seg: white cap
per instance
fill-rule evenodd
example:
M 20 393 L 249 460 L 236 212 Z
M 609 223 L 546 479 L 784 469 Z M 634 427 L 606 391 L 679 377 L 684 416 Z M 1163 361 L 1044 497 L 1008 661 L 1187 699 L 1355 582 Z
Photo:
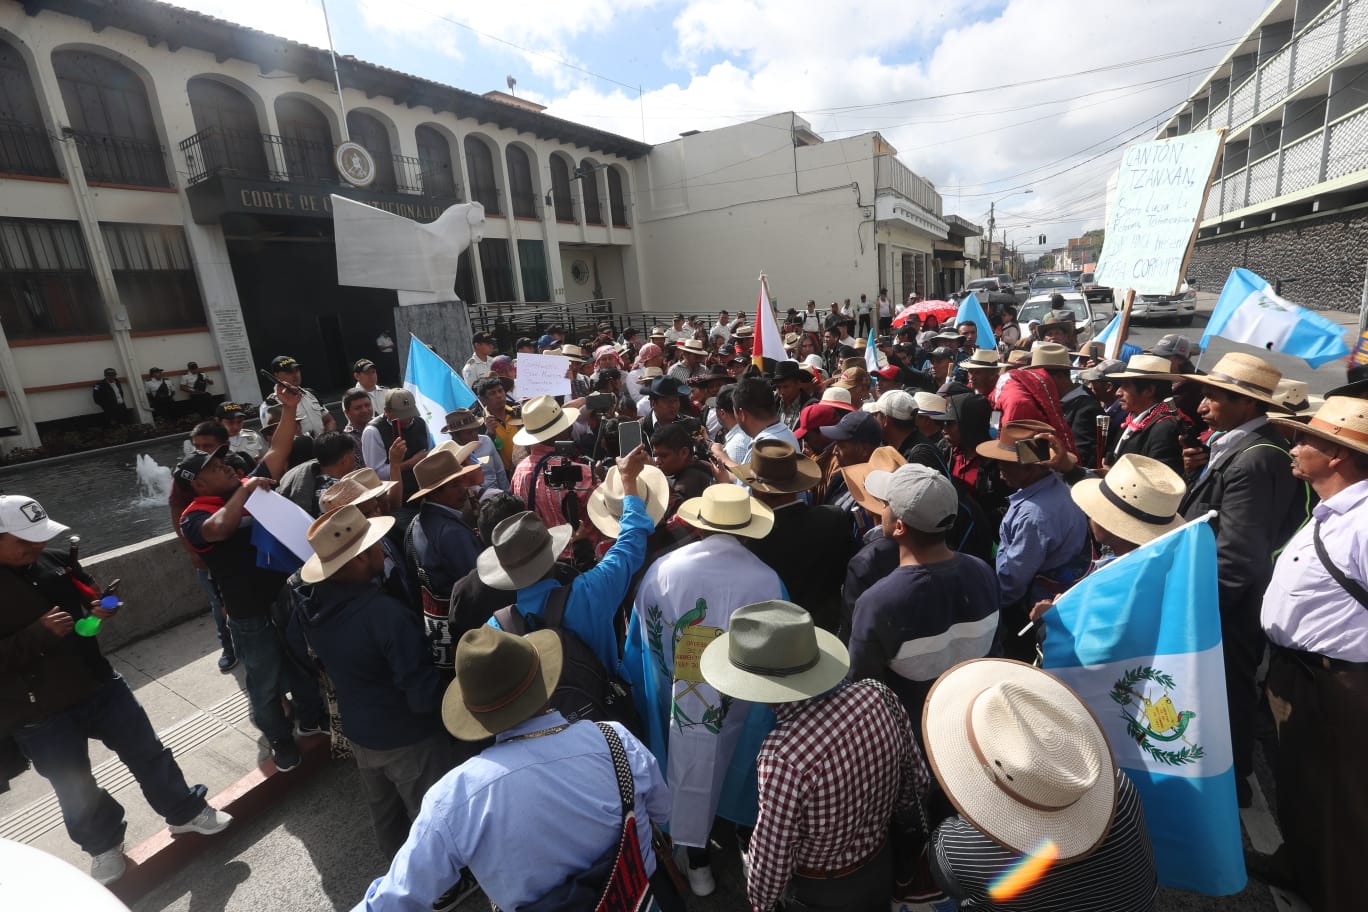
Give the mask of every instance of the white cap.
M 912 394 L 904 390 L 898 389 L 892 389 L 880 395 L 873 411 L 883 414 L 895 420 L 906 421 L 911 420 L 916 411 L 916 403 Z
M 869 473 L 865 480 L 865 487 L 872 496 L 887 503 L 892 516 L 910 528 L 927 533 L 948 531 L 952 527 L 958 512 L 958 498 L 952 483 L 938 471 L 923 465 L 912 463 L 901 466 L 893 472 L 876 470 Z
M 8 533 L 28 542 L 34 543 L 45 542 L 70 531 L 69 527 L 52 521 L 46 512 L 36 500 L 22 495 L 0 495 L 0 533 Z

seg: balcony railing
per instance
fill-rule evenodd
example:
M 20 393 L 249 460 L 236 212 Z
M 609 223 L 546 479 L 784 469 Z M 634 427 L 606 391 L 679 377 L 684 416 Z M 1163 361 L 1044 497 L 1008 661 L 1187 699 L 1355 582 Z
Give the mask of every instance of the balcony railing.
M 885 154 L 876 157 L 876 191 L 891 190 L 928 211 L 939 219 L 942 214 L 942 198 L 931 183 L 913 172 L 905 165 L 892 156 Z
M 208 128 L 179 143 L 187 168 L 187 184 L 192 186 L 216 176 L 231 176 L 258 180 L 326 185 L 336 185 L 342 182 L 334 167 L 333 150 L 328 143 L 254 132 Z M 393 180 L 381 169 L 382 175 L 372 187 L 376 190 L 461 199 L 461 186 L 454 180 L 450 168 L 423 158 L 393 155 Z
M 50 136 L 42 126 L 0 119 L 0 174 L 21 175 L 43 177 L 60 177 L 61 173 L 56 164 Z
M 170 187 L 163 148 L 160 144 L 126 137 L 111 136 L 82 130 L 70 130 L 68 134 L 76 145 L 86 179 L 92 182 L 148 187 Z

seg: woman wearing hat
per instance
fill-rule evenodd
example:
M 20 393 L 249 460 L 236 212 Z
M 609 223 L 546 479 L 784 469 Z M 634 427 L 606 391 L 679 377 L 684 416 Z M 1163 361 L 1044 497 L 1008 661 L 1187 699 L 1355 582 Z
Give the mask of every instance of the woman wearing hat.
M 1154 909 L 1158 880 L 1140 797 L 1127 775 L 1116 767 L 1107 738 L 1089 708 L 1073 691 L 1048 672 L 1011 660 L 981 659 L 964 662 L 942 675 L 927 697 L 923 720 L 923 741 L 934 775 L 958 813 L 934 830 L 928 856 L 936 883 L 964 909 L 1010 908 L 1022 912 L 1067 909 L 1071 912 L 1149 912 Z M 997 902 L 992 896 L 998 877 L 1048 845 L 1042 873 Z

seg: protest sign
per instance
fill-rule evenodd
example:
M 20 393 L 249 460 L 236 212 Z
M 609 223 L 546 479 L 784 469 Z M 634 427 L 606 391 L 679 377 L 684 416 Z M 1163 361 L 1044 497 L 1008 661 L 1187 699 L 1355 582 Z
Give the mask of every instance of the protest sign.
M 516 389 L 519 397 L 526 398 L 543 395 L 558 396 L 569 395 L 571 391 L 570 379 L 566 376 L 570 361 L 564 356 L 523 353 L 517 357 L 517 370 Z
M 1179 291 L 1196 228 L 1205 204 L 1207 191 L 1223 144 L 1223 131 L 1208 131 L 1137 144 L 1124 149 L 1114 201 L 1109 200 L 1105 240 L 1095 274 L 1097 284 L 1144 294 L 1174 294 Z

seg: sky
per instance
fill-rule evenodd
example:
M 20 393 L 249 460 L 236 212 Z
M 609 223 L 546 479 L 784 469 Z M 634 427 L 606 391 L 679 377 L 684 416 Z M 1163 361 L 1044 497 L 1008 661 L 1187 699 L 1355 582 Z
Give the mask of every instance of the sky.
M 688 130 L 704 130 L 794 110 L 829 140 L 876 130 L 897 149 L 904 164 L 934 183 L 943 196 L 944 210 L 985 226 L 994 203 L 999 234 L 1029 255 L 1053 248 L 1103 223 L 1106 182 L 1126 142 L 1149 139 L 1258 19 L 1268 0 L 1115 0 L 1087 5 L 1073 0 L 962 0 L 952 3 L 864 0 L 854 5 L 812 0 L 328 0 L 332 37 L 337 52 L 478 93 L 505 89 L 508 76 L 516 80 L 515 94 L 546 105 L 549 114 L 647 142 L 665 142 Z M 328 45 L 320 0 L 179 0 L 176 4 L 316 46 Z

